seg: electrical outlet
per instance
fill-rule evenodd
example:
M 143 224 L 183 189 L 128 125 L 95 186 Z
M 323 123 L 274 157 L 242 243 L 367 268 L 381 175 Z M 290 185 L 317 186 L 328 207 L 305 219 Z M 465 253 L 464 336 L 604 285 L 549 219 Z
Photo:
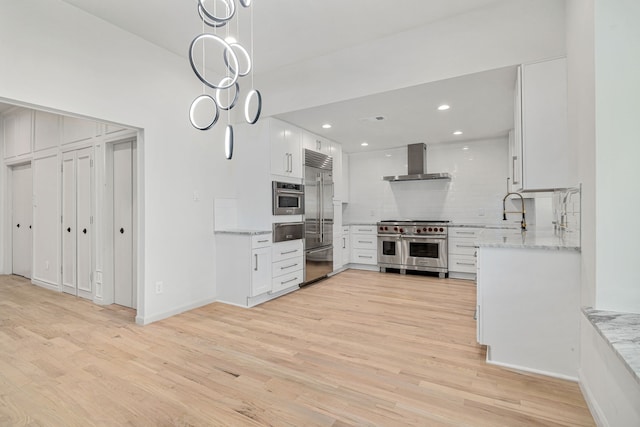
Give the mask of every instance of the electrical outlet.
M 163 282 L 161 281 L 159 281 L 155 283 L 155 290 L 156 294 L 161 294 L 163 291 Z

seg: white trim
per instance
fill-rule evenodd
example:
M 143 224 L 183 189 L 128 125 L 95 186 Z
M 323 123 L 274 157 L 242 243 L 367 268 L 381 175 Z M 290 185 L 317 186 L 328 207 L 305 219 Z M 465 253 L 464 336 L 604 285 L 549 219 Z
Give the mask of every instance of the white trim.
M 42 280 L 35 278 L 31 278 L 31 283 L 37 286 L 50 290 L 58 292 L 62 292 L 61 288 L 58 284 L 54 284 L 47 281 Z
M 205 306 L 212 303 L 216 302 L 216 297 L 212 298 L 208 298 L 192 303 L 188 304 L 163 312 L 152 315 L 153 316 L 144 317 L 140 315 L 136 315 L 135 322 L 139 325 L 147 325 L 151 323 L 171 317 L 191 310 Z
M 609 427 L 609 423 L 607 422 L 606 417 L 597 402 L 588 384 L 586 383 L 584 375 L 582 374 L 582 370 L 579 370 L 579 378 L 580 376 L 579 386 L 585 400 L 592 416 L 598 427 Z
M 487 359 L 486 363 L 489 364 L 502 367 L 519 371 L 527 372 L 546 376 L 575 382 L 579 382 L 578 378 L 566 375 L 545 371 L 536 369 L 519 366 L 501 362 L 492 361 Z M 490 355 L 489 351 L 487 351 L 487 357 Z

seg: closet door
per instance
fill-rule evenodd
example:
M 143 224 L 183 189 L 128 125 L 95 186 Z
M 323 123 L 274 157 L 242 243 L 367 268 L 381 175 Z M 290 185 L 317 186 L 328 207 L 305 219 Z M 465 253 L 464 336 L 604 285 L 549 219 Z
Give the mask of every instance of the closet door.
M 134 191 L 135 143 L 125 142 L 114 146 L 113 154 L 114 238 L 114 303 L 128 307 L 135 308 L 134 251 L 135 234 L 134 225 Z
M 32 254 L 32 234 L 31 230 L 32 218 L 32 206 L 33 194 L 32 185 L 32 172 L 31 165 L 14 166 L 12 170 L 12 273 L 23 276 L 27 278 L 31 278 Z
M 76 164 L 76 271 L 78 296 L 91 299 L 93 297 L 92 280 L 92 243 L 93 233 L 91 201 L 92 201 L 92 176 L 91 172 L 92 164 L 92 148 L 87 148 L 77 152 Z
M 62 277 L 63 291 L 77 296 L 76 267 L 76 202 L 76 180 L 75 176 L 76 172 L 76 152 L 69 152 L 63 154 L 62 171 Z
M 92 193 L 92 148 L 69 152 L 63 154 L 62 173 L 62 275 L 63 291 L 71 294 L 90 299 L 93 297 L 92 278 L 92 211 L 91 207 Z

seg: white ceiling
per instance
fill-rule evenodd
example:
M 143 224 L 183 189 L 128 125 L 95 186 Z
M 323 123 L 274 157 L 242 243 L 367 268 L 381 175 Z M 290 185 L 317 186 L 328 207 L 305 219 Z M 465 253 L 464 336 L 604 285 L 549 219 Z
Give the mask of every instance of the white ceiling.
M 360 143 L 367 140 L 369 150 L 396 147 L 415 142 L 433 143 L 460 140 L 476 140 L 505 134 L 512 125 L 512 102 L 515 68 L 506 68 L 318 107 L 279 115 L 283 119 L 342 143 L 346 152 L 362 151 Z M 408 30 L 496 3 L 503 0 L 273 0 L 267 1 L 253 0 L 251 9 L 238 8 L 241 42 L 247 46 L 251 12 L 254 20 L 254 60 L 256 73 L 266 72 Z M 185 58 L 191 40 L 203 30 L 197 11 L 197 0 L 182 1 L 172 0 L 63 0 L 68 3 Z M 453 107 L 443 114 L 435 109 L 440 102 L 447 102 Z M 383 115 L 385 121 L 373 122 L 361 119 Z M 334 127 L 326 132 L 318 126 L 327 121 Z M 465 133 L 455 138 L 451 132 L 459 129 Z

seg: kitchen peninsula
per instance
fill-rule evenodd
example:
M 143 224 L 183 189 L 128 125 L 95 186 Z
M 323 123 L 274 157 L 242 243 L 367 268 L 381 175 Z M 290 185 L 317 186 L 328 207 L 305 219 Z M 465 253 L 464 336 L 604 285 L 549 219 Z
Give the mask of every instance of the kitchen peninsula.
M 477 315 L 478 319 L 478 342 L 488 346 L 486 361 L 490 363 L 572 380 L 577 380 L 579 363 L 578 352 L 580 315 L 580 252 L 579 237 L 571 233 L 557 234 L 548 229 L 522 231 L 486 229 L 478 241 Z

